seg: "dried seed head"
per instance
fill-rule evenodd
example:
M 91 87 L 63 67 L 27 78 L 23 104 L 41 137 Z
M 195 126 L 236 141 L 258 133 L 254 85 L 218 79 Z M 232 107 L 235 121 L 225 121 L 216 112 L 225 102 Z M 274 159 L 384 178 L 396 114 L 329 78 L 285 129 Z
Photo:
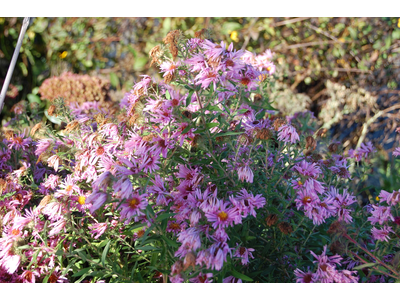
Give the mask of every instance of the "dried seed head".
M 330 226 L 327 232 L 328 234 L 333 235 L 337 235 L 335 234 L 341 235 L 347 232 L 345 225 L 342 222 L 338 221 L 334 221 Z
M 39 204 L 39 207 L 43 207 L 42 208 L 46 206 L 50 201 L 52 199 L 51 195 L 46 195 L 41 201 Z
M 13 138 L 14 136 L 14 134 L 12 130 L 5 130 L 4 135 L 7 140 L 9 140 Z
M 335 143 L 333 143 L 329 145 L 328 148 L 329 152 L 334 153 L 336 153 L 338 150 L 338 145 Z
M 171 82 L 174 78 L 175 77 L 175 73 L 171 73 L 167 74 L 164 78 L 164 82 L 167 84 Z
M 164 43 L 169 46 L 169 50 L 173 57 L 174 60 L 177 57 L 178 53 L 178 47 L 177 47 L 179 39 L 182 35 L 181 31 L 179 30 L 176 30 L 169 32 L 165 38 L 163 40 Z
M 316 135 L 319 137 L 325 137 L 328 135 L 326 134 L 328 130 L 325 128 L 321 128 L 317 133 Z
M 161 59 L 159 59 L 163 56 L 164 52 L 159 44 L 150 50 L 149 55 L 152 59 L 151 63 L 150 64 L 150 68 L 154 63 L 161 64 Z
M 285 124 L 286 124 L 286 121 L 285 120 L 281 118 L 278 118 L 274 120 L 273 125 L 276 131 L 278 131 L 279 128 Z
M 191 120 L 192 118 L 192 113 L 186 110 L 182 112 L 182 115 L 187 118 Z
M 278 220 L 278 216 L 276 214 L 272 214 L 268 216 L 265 220 L 265 221 L 267 225 L 268 226 L 272 226 L 276 224 Z
M 305 148 L 310 150 L 313 151 L 316 149 L 317 144 L 315 140 L 312 136 L 307 136 L 306 139 L 306 144 Z
M 194 36 L 196 37 L 194 38 L 204 39 L 205 35 L 205 34 L 207 30 L 203 28 L 204 29 L 202 29 L 199 31 L 195 32 Z
M 30 135 L 33 137 L 37 131 L 41 128 L 42 128 L 42 123 L 38 123 L 34 126 L 33 127 L 30 132 Z
M 67 124 L 66 129 L 65 127 L 65 132 L 68 133 L 72 132 L 74 129 L 79 128 L 79 122 L 76 120 L 73 121 Z
M 172 265 L 171 270 L 171 275 L 178 274 L 180 274 L 182 272 L 184 265 L 182 261 L 180 260 L 177 261 Z
M 293 228 L 292 227 L 289 223 L 285 222 L 282 222 L 278 224 L 278 227 L 280 231 L 284 234 L 289 234 L 293 232 Z
M 259 102 L 263 99 L 261 94 L 255 94 L 254 97 L 254 102 Z
M 344 245 L 339 241 L 337 240 L 331 244 L 329 248 L 331 252 L 335 255 L 338 254 L 340 255 L 344 253 L 345 251 L 345 245 Z
M 48 113 L 51 117 L 52 116 L 56 113 L 56 106 L 54 105 L 50 105 L 50 107 L 48 109 Z
M 252 138 L 248 135 L 244 133 L 245 134 L 241 134 L 238 138 L 238 141 L 240 144 L 245 146 L 251 144 L 253 142 L 253 138 Z
M 265 128 L 261 128 L 263 129 L 257 131 L 256 134 L 256 138 L 263 140 L 268 140 L 272 137 L 272 133 L 269 129 Z
M 194 271 L 196 260 L 196 256 L 192 252 L 188 252 L 185 257 L 184 259 L 183 266 L 184 266 L 183 270 L 186 271 L 191 265 L 193 268 Z

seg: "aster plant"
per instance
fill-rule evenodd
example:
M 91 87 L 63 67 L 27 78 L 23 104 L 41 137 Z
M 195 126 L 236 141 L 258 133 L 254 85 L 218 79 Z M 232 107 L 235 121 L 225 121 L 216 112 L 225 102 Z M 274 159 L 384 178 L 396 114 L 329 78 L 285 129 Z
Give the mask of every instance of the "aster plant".
M 265 90 L 275 71 L 270 49 L 259 55 L 206 39 L 207 31 L 196 32 L 196 38 L 186 39 L 180 31 L 171 31 L 160 45 L 151 50 L 152 64 L 159 68 L 163 79 L 159 81 L 145 75 L 121 101 L 119 111 L 106 110 L 94 102 L 74 103 L 60 99 L 52 100 L 51 113 L 64 125 L 59 132 L 42 123 L 20 133 L 5 131 L 0 144 L 1 229 L 0 248 L 0 280 L 4 282 L 317 282 L 338 282 L 395 281 L 399 280 L 398 225 L 397 207 L 400 191 L 380 192 L 377 205 L 362 203 L 359 192 L 349 188 L 353 178 L 362 178 L 370 169 L 369 159 L 374 150 L 372 144 L 365 144 L 345 155 L 338 144 L 330 141 L 325 129 L 318 129 L 312 112 L 297 113 L 292 116 L 284 116 L 274 109 Z M 19 113 L 8 126 L 33 123 L 25 115 Z

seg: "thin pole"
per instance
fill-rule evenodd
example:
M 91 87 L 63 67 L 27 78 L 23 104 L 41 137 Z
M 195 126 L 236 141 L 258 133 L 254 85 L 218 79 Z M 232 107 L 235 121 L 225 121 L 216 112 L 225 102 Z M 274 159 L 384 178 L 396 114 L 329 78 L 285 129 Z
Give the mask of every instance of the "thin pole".
M 12 59 L 10 63 L 4 83 L 0 94 L 0 114 L 2 110 L 4 105 L 4 101 L 9 84 L 14 70 L 17 59 L 19 54 L 23 39 L 24 36 L 28 26 L 29 25 L 30 17 L 25 17 L 23 21 L 23 23 L 17 43 L 16 47 L 14 51 Z

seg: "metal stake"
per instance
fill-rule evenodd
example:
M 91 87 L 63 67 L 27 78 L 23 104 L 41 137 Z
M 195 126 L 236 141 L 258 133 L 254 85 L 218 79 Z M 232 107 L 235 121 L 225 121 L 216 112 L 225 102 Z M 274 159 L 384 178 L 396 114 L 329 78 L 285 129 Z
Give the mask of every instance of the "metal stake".
M 0 94 L 0 114 L 2 110 L 4 105 L 4 101 L 9 84 L 14 70 L 15 66 L 20 50 L 25 33 L 29 24 L 30 17 L 25 17 L 23 21 L 23 23 L 17 43 L 16 47 L 14 51 L 12 59 L 10 63 L 4 83 Z

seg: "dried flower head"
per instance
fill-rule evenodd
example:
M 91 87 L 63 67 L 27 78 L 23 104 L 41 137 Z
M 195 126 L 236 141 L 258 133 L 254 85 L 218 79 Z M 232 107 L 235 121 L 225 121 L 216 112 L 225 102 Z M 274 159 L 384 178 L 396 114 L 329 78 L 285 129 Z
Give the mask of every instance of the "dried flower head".
M 67 124 L 67 125 L 64 131 L 66 132 L 64 133 L 69 133 L 73 131 L 74 129 L 79 128 L 79 121 L 75 120 L 71 122 Z
M 250 135 L 243 133 L 245 134 L 241 134 L 238 138 L 238 141 L 240 144 L 245 146 L 251 144 L 253 142 L 253 138 L 249 136 Z
M 329 145 L 328 148 L 329 152 L 334 153 L 336 153 L 338 151 L 338 147 L 337 143 L 333 143 Z
M 343 222 L 339 221 L 334 221 L 330 226 L 327 232 L 328 234 L 333 235 L 341 235 L 347 232 L 346 228 Z
M 42 128 L 42 123 L 38 123 L 34 126 L 33 126 L 30 132 L 30 135 L 33 137 L 38 130 Z
M 255 94 L 253 100 L 254 98 L 254 102 L 256 102 L 254 103 L 261 102 L 263 98 L 261 94 Z
M 150 64 L 150 68 L 154 63 L 161 64 L 161 57 L 163 56 L 164 52 L 161 47 L 161 45 L 157 45 L 150 50 L 149 55 L 152 59 L 151 63 Z
M 319 137 L 325 137 L 328 135 L 326 134 L 328 130 L 326 128 L 322 128 L 315 134 Z
M 272 226 L 276 224 L 278 220 L 278 216 L 275 214 L 270 214 L 265 220 L 265 221 L 267 225 L 268 226 Z
M 53 116 L 56 112 L 56 106 L 54 105 L 49 105 L 51 106 L 47 109 L 49 110 L 47 111 L 50 116 Z
M 259 139 L 264 140 L 268 140 L 272 137 L 272 133 L 269 129 L 265 128 L 263 128 L 261 129 L 256 131 L 256 138 Z
M 291 224 L 290 224 L 287 222 L 282 222 L 278 224 L 278 227 L 280 231 L 284 234 L 289 234 L 293 232 L 293 228 L 292 228 Z
M 185 257 L 184 259 L 183 266 L 184 267 L 183 270 L 185 271 L 191 266 L 193 267 L 193 271 L 194 270 L 196 262 L 196 255 L 192 252 L 188 252 Z
M 182 35 L 181 31 L 179 30 L 173 30 L 172 32 L 171 30 L 163 40 L 164 43 L 169 46 L 169 50 L 173 57 L 174 60 L 177 57 L 178 53 L 178 47 L 177 47 L 179 39 Z
M 306 144 L 305 148 L 310 150 L 313 151 L 316 149 L 317 144 L 315 140 L 312 136 L 307 136 L 306 139 Z
M 273 125 L 276 131 L 278 131 L 279 128 L 285 124 L 286 124 L 286 121 L 284 119 L 280 118 L 276 118 L 273 123 Z
M 204 39 L 205 35 L 205 33 L 208 31 L 204 28 L 199 31 L 195 32 L 194 36 L 196 37 L 194 38 Z

